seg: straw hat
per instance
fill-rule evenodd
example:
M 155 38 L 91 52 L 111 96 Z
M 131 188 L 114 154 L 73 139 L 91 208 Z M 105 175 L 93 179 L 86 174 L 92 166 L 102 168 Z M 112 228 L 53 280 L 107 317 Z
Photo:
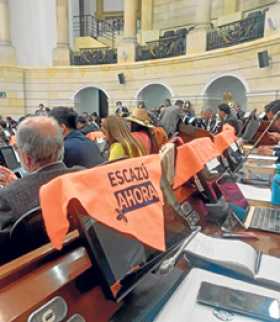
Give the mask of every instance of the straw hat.
M 130 116 L 125 119 L 145 127 L 152 128 L 154 127 L 152 123 L 148 113 L 143 109 L 139 108 L 134 108 Z

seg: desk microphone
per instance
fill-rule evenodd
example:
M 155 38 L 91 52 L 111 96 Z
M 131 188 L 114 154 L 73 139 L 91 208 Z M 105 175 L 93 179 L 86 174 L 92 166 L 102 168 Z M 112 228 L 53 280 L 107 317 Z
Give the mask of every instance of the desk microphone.
M 173 256 L 169 258 L 164 260 L 161 264 L 158 271 L 162 275 L 170 273 L 175 267 L 176 264 L 179 259 L 182 255 L 186 247 L 194 238 L 201 230 L 201 228 L 199 225 L 182 243 L 182 244 Z

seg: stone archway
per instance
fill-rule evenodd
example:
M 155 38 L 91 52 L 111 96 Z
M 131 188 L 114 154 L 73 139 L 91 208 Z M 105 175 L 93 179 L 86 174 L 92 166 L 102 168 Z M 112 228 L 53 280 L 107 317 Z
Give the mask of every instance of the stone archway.
M 204 94 L 206 107 L 209 107 L 213 109 L 217 108 L 217 106 L 223 102 L 223 96 L 226 91 L 231 92 L 234 100 L 243 110 L 247 110 L 247 89 L 244 83 L 238 78 L 234 76 L 230 75 L 224 75 L 214 80 L 207 86 Z
M 148 109 L 158 108 L 160 105 L 164 104 L 165 99 L 171 99 L 173 95 L 172 91 L 166 86 L 158 83 L 153 83 L 155 84 L 149 84 L 144 87 L 138 92 L 137 97 L 138 102 L 143 101 Z
M 107 117 L 109 112 L 108 97 L 106 93 L 102 90 L 96 87 L 87 87 L 80 90 L 75 94 L 74 99 L 75 108 L 78 113 L 89 112 L 87 113 L 91 114 L 95 111 L 101 118 L 106 117 Z

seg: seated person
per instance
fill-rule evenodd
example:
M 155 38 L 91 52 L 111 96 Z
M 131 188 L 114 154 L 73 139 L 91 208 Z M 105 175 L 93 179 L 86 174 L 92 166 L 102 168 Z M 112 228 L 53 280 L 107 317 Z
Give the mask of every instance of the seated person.
M 262 145 L 264 146 L 260 146 L 257 150 L 258 153 L 262 155 L 268 155 L 268 156 L 272 155 L 277 156 L 280 160 L 280 148 L 278 148 L 274 146 L 270 146 Z M 280 114 L 279 114 L 276 119 L 274 123 L 274 128 L 279 130 L 280 132 Z M 274 131 L 275 135 L 280 134 L 276 132 L 275 132 Z M 268 134 L 273 134 L 273 132 Z
M 102 130 L 104 134 L 109 145 L 109 154 L 108 161 L 114 161 L 123 158 L 130 158 L 137 157 L 145 155 L 145 149 L 140 142 L 139 142 L 131 135 L 125 122 L 121 117 L 111 115 L 102 121 Z
M 217 120 L 216 115 L 212 109 L 211 108 L 207 108 L 201 112 L 201 121 L 202 119 L 201 126 L 202 128 L 212 133 L 216 133 L 217 127 Z
M 177 100 L 174 106 L 171 106 L 163 110 L 163 111 L 160 117 L 160 126 L 164 128 L 167 133 L 169 137 L 171 137 L 177 132 L 179 123 L 184 119 L 185 113 L 183 108 L 185 103 L 181 100 Z
M 18 180 L 13 172 L 6 168 L 0 166 L 0 183 L 3 187 L 0 191 L 0 231 L 7 230 L 14 224 L 17 219 L 28 211 L 39 206 L 39 188 L 54 178 L 63 174 L 79 170 L 80 168 L 75 168 L 69 169 L 62 163 L 63 155 L 63 137 L 60 127 L 54 119 L 44 116 L 34 116 L 26 119 L 20 123 L 16 135 L 18 154 L 23 168 L 30 174 Z
M 222 130 L 223 125 L 228 124 L 234 128 L 235 130 L 235 134 L 238 135 L 241 129 L 241 124 L 239 120 L 237 118 L 232 112 L 230 107 L 227 104 L 223 103 L 218 106 L 218 110 L 219 116 L 222 122 L 221 127 Z
M 266 119 L 267 121 L 271 121 L 276 113 L 280 111 L 280 100 L 277 100 L 273 101 L 267 105 L 266 105 L 264 109 L 265 109 Z
M 149 116 L 147 112 L 142 108 L 137 107 L 137 108 L 133 110 L 131 116 L 128 117 L 127 120 L 130 121 L 131 126 L 130 128 L 132 136 L 145 148 L 145 154 L 151 154 L 152 152 L 152 141 L 150 136 L 149 129 L 153 127 Z
M 95 142 L 92 141 L 85 137 L 81 132 L 77 130 L 77 121 L 78 115 L 73 109 L 65 107 L 54 107 L 50 113 L 50 116 L 54 118 L 59 124 L 63 131 L 64 141 L 64 157 L 63 161 L 67 167 L 80 166 L 87 168 L 91 168 L 104 162 L 104 160 Z
M 77 121 L 77 128 L 80 132 L 86 136 L 88 134 L 92 132 L 98 131 L 98 126 L 93 123 L 90 123 L 88 118 L 86 116 L 82 115 L 79 115 Z
M 116 110 L 115 112 L 116 116 L 125 117 L 127 117 L 129 114 L 128 108 L 124 106 L 123 105 L 121 101 L 120 101 L 116 103 Z

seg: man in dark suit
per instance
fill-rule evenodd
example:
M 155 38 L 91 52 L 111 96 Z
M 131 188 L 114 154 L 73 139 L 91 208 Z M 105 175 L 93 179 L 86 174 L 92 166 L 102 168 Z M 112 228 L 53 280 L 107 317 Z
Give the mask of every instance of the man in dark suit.
M 62 107 L 54 107 L 50 113 L 50 116 L 54 118 L 59 124 L 62 129 L 64 137 L 64 157 L 63 161 L 67 167 L 77 166 L 81 166 L 87 168 L 91 168 L 104 162 L 104 160 L 96 143 L 86 138 L 77 128 L 77 121 L 78 115 L 72 108 Z
M 223 103 L 218 106 L 218 110 L 220 118 L 222 122 L 221 127 L 221 129 L 223 125 L 228 124 L 234 128 L 235 130 L 236 135 L 238 135 L 241 129 L 241 124 L 239 120 L 237 118 L 231 111 L 230 107 L 227 104 Z
M 54 178 L 63 174 L 82 169 L 77 167 L 69 169 L 62 163 L 63 151 L 63 137 L 61 129 L 54 119 L 45 116 L 29 117 L 21 122 L 16 133 L 16 139 L 18 152 L 22 166 L 29 174 L 19 180 L 10 170 L 0 166 L 0 185 L 3 187 L 0 190 L 0 232 L 2 233 L 9 230 L 16 220 L 28 211 L 39 206 L 39 188 Z

